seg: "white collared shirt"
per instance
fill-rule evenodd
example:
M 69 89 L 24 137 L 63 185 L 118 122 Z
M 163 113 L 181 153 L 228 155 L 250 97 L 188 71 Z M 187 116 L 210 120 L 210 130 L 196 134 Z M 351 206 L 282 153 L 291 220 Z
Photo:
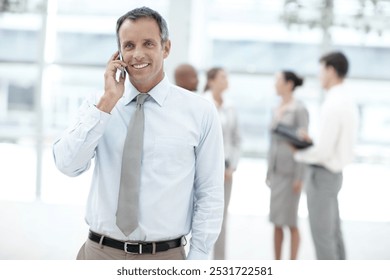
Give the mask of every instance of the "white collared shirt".
M 124 236 L 116 224 L 116 214 L 120 181 L 122 154 L 129 121 L 135 110 L 135 102 L 130 102 L 139 92 L 127 81 L 125 94 L 118 102 L 110 115 L 98 110 L 95 105 L 99 99 L 98 95 L 88 100 L 81 107 L 78 120 L 53 146 L 55 162 L 59 170 L 70 176 L 76 176 L 87 170 L 90 166 L 92 158 L 95 158 L 95 167 L 87 205 L 86 220 L 91 230 L 119 240 L 158 241 L 174 239 L 187 234 L 191 231 L 191 244 L 188 259 L 206 259 L 220 231 L 223 212 L 223 184 L 224 158 L 221 128 L 217 112 L 212 103 L 197 95 L 171 84 L 166 77 L 148 93 L 152 96 L 144 103 L 145 125 L 139 208 L 139 227 L 128 236 Z
M 341 172 L 344 167 L 354 159 L 354 148 L 357 136 L 358 122 L 358 115 L 356 105 L 351 95 L 346 89 L 344 84 L 340 84 L 331 88 L 325 95 L 325 100 L 321 107 L 319 135 L 313 140 L 314 144 L 313 146 L 304 150 L 296 152 L 294 157 L 296 161 L 321 165 L 333 172 Z

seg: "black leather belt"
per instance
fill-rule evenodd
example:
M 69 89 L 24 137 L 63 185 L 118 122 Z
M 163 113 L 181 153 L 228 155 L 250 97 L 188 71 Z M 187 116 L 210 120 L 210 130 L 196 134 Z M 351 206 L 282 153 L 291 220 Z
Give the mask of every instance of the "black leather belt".
M 179 247 L 182 245 L 181 238 L 170 240 L 158 242 L 131 242 L 121 241 L 104 236 L 91 231 L 89 231 L 89 239 L 102 245 L 103 245 L 118 249 L 123 250 L 127 253 L 132 254 L 154 254 L 158 252 L 166 251 L 170 249 Z

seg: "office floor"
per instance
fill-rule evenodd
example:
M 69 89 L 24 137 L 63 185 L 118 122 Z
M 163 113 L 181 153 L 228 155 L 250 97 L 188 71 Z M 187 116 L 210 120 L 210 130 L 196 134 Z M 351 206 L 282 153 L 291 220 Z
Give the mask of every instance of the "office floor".
M 5 195 L 0 196 L 0 259 L 39 259 L 48 260 L 74 259 L 79 248 L 87 236 L 88 228 L 83 219 L 84 213 L 84 204 L 79 201 L 85 201 L 85 187 L 81 190 L 57 184 L 55 192 L 45 196 L 41 201 L 11 199 Z M 389 176 L 388 167 L 363 164 L 354 164 L 346 170 L 343 188 L 339 195 L 341 216 L 343 221 L 342 225 L 347 249 L 348 259 L 361 260 L 390 260 L 390 206 L 388 199 L 390 190 L 388 188 Z M 269 191 L 264 184 L 265 160 L 253 159 L 242 159 L 238 170 L 235 175 L 232 197 L 228 215 L 227 258 L 236 260 L 263 259 L 273 259 L 272 239 L 273 227 L 268 221 Z M 307 217 L 305 195 L 302 194 L 299 212 L 299 222 L 301 233 L 301 245 L 299 253 L 299 259 L 311 260 L 315 258 Z M 286 231 L 283 258 L 288 258 L 289 235 Z M 56 177 L 59 181 L 73 182 L 65 177 Z M 61 201 L 59 197 L 66 192 L 68 193 L 67 199 Z M 69 202 L 72 196 L 77 197 L 76 202 Z M 84 178 L 82 182 L 87 182 L 89 178 Z M 4 193 L 4 186 L 0 189 Z

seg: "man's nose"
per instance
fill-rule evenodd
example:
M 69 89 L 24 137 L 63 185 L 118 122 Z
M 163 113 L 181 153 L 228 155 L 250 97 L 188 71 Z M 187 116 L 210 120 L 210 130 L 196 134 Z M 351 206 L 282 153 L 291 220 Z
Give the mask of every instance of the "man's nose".
M 133 54 L 134 59 L 138 60 L 142 60 L 144 57 L 144 52 L 142 48 L 143 47 L 136 47 Z

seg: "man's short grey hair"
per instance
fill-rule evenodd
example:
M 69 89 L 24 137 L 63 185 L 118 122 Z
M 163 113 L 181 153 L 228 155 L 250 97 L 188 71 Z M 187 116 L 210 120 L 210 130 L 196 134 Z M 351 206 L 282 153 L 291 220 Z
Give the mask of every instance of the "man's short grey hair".
M 119 30 L 121 26 L 125 20 L 130 20 L 135 21 L 140 18 L 151 18 L 155 20 L 158 25 L 160 30 L 160 34 L 161 42 L 162 44 L 168 41 L 169 37 L 169 34 L 167 24 L 164 18 L 156 11 L 144 6 L 144 7 L 137 8 L 132 10 L 128 12 L 122 16 L 117 20 L 116 30 L 116 34 L 118 43 L 118 47 L 120 47 L 119 32 Z

